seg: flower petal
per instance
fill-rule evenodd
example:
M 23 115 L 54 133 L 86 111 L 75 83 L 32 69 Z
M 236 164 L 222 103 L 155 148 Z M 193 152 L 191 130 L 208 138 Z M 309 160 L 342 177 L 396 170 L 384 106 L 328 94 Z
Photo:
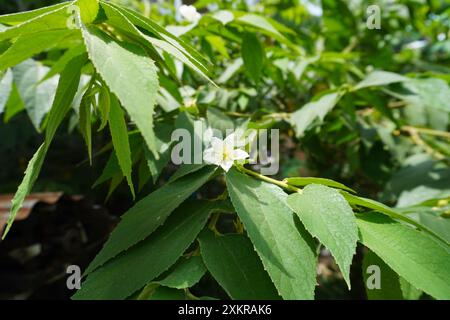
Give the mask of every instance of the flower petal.
M 213 131 L 211 127 L 209 127 L 204 131 L 203 136 L 203 141 L 207 143 L 210 143 L 213 136 Z
M 245 131 L 243 129 L 239 128 L 235 130 L 235 137 L 236 141 L 235 147 L 237 148 L 241 148 L 245 146 L 248 142 L 245 135 Z
M 237 142 L 236 136 L 235 133 L 232 133 L 226 137 L 223 142 L 228 148 L 232 149 L 236 146 Z
M 222 162 L 221 162 L 220 166 L 224 169 L 224 171 L 228 172 L 229 170 L 233 165 L 234 161 L 230 160 L 226 160 Z
M 222 159 L 218 156 L 221 154 L 217 154 L 213 148 L 208 148 L 210 149 L 205 150 L 203 154 L 203 160 L 208 163 L 218 165 L 220 165 Z
M 249 154 L 245 151 L 241 149 L 237 149 L 233 150 L 233 160 L 241 160 L 249 158 Z
M 212 137 L 211 140 L 211 145 L 215 152 L 222 152 L 224 144 L 224 141 L 216 137 Z

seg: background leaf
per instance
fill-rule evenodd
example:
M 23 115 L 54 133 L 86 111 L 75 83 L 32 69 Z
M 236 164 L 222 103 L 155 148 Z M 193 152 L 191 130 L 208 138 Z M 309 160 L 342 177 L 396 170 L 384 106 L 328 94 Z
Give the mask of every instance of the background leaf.
M 243 37 L 242 44 L 242 56 L 246 70 L 249 76 L 257 83 L 259 82 L 264 65 L 263 63 L 265 56 L 264 50 L 261 44 L 255 34 L 251 33 L 245 33 Z
M 382 86 L 394 83 L 403 82 L 409 80 L 409 78 L 403 76 L 392 72 L 382 71 L 374 71 L 369 74 L 360 82 L 352 90 L 359 90 L 364 88 L 378 86 Z
M 27 60 L 13 68 L 14 80 L 17 86 L 20 96 L 24 103 L 25 108 L 33 124 L 38 131 L 40 130 L 41 123 L 44 117 L 51 108 L 53 99 L 54 99 L 59 77 L 56 76 L 40 83 L 39 82 L 45 75 L 49 69 L 38 62 L 31 60 Z
M 340 96 L 339 92 L 333 92 L 324 95 L 317 99 L 316 101 L 310 102 L 305 105 L 298 110 L 291 114 L 289 121 L 295 128 L 296 136 L 298 137 L 302 137 L 309 126 L 318 118 L 322 122 L 328 112 L 330 112 L 335 106 L 339 100 Z

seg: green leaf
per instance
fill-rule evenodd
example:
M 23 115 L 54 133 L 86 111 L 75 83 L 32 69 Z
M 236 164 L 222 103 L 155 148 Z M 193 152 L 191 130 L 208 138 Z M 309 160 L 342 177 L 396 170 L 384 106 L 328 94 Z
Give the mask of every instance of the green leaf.
M 405 88 L 409 90 L 418 96 L 422 104 L 430 108 L 438 110 L 442 112 L 450 112 L 450 106 L 448 103 L 450 99 L 450 88 L 446 81 L 436 78 L 428 78 L 426 79 L 411 79 L 403 84 Z
M 21 111 L 25 109 L 25 107 L 24 103 L 21 98 L 18 90 L 16 84 L 13 83 L 11 91 L 8 99 L 6 103 L 5 108 L 4 122 L 6 123 L 15 115 Z
M 449 243 L 446 239 L 442 237 L 437 233 L 432 230 L 425 225 L 381 203 L 374 200 L 356 196 L 348 193 L 344 191 L 340 192 L 350 204 L 360 206 L 377 211 L 386 215 L 392 218 L 400 220 L 410 224 L 426 232 L 447 244 Z
M 450 284 L 448 280 L 450 277 L 450 253 L 449 246 L 435 240 L 429 236 L 378 213 L 371 213 L 358 216 L 357 221 L 360 233 L 360 241 L 374 252 L 392 269 L 407 281 L 417 288 L 438 299 L 450 299 Z
M 119 9 L 111 4 L 103 2 L 102 6 L 107 16 L 110 23 L 115 26 L 119 27 L 128 31 L 134 34 L 140 38 L 144 39 L 154 46 L 161 49 L 184 63 L 191 68 L 200 75 L 206 79 L 214 84 L 211 79 L 207 76 L 202 68 L 197 63 L 193 62 L 185 52 L 181 51 L 179 47 L 175 46 L 171 41 L 163 40 L 153 37 L 146 35 L 133 25 L 129 19 L 134 20 L 133 18 L 134 16 L 127 15 L 124 11 Z
M 336 190 L 323 185 L 311 184 L 304 188 L 302 193 L 294 193 L 288 196 L 287 202 L 291 209 L 296 212 L 306 229 L 331 251 L 338 265 L 349 288 L 350 288 L 350 267 L 356 248 L 358 233 L 354 214 L 351 207 L 342 195 Z
M 362 265 L 363 279 L 365 286 L 367 296 L 369 300 L 400 300 L 403 298 L 403 294 L 400 285 L 399 275 L 393 271 L 387 264 L 374 253 L 372 251 L 368 251 L 364 256 Z M 374 277 L 379 277 L 379 288 L 371 287 Z M 375 274 L 374 271 L 369 268 L 375 268 Z
M 16 25 L 30 20 L 38 17 L 42 15 L 47 13 L 52 12 L 63 7 L 67 7 L 67 3 L 61 3 L 49 6 L 48 6 L 34 10 L 3 15 L 0 16 L 0 23 L 7 25 Z
M 154 131 L 153 130 L 153 116 L 158 87 L 158 80 L 154 63 L 146 54 L 142 48 L 134 44 L 128 43 L 118 43 L 97 28 L 93 27 L 84 27 L 82 31 L 86 46 L 88 50 L 89 56 L 95 68 L 108 86 L 111 92 L 115 94 L 130 116 L 131 120 L 136 123 L 149 148 L 153 153 L 155 158 L 159 158 L 157 151 Z
M 278 39 L 285 40 L 286 40 L 284 36 L 280 33 L 278 31 L 267 19 L 261 16 L 252 13 L 246 14 L 245 14 L 234 20 L 257 28 Z
M 305 186 L 309 184 L 319 184 L 348 191 L 355 193 L 356 193 L 354 190 L 340 183 L 330 179 L 321 178 L 313 177 L 294 177 L 290 178 L 286 178 L 285 181 L 290 185 L 300 187 Z
M 201 169 L 205 167 L 205 164 L 183 164 L 183 165 L 179 167 L 179 169 L 170 177 L 169 182 L 172 182 L 181 178 L 187 175 L 200 170 Z
M 207 110 L 207 116 L 208 122 L 210 127 L 221 131 L 224 135 L 227 133 L 227 130 L 233 130 L 235 127 L 234 121 L 227 115 L 223 112 L 217 108 L 211 107 L 210 106 Z
M 48 146 L 44 142 L 39 148 L 29 162 L 23 179 L 16 192 L 12 201 L 10 215 L 9 213 L 7 225 L 4 231 L 2 236 L 2 240 L 4 240 L 12 225 L 18 212 L 22 205 L 26 197 L 30 192 L 38 176 L 40 171 L 47 151 Z
M 438 214 L 434 213 L 432 208 L 429 209 L 431 210 L 423 212 L 419 212 L 419 222 L 431 230 L 442 238 L 450 244 L 450 219 L 443 217 Z
M 308 103 L 298 110 L 291 114 L 289 121 L 295 129 L 297 137 L 302 137 L 310 125 L 318 118 L 321 122 L 325 117 L 335 106 L 338 102 L 341 96 L 340 92 L 332 92 L 322 96 L 316 100 Z
M 149 32 L 155 35 L 166 42 L 169 43 L 178 50 L 190 60 L 194 65 L 204 73 L 208 75 L 207 63 L 206 59 L 194 48 L 189 44 L 178 38 L 159 25 L 148 18 L 140 14 L 133 10 L 127 9 L 129 8 L 119 6 L 112 3 L 107 4 L 114 7 L 133 24 L 140 28 Z
M 67 22 L 69 17 L 69 13 L 67 9 L 70 7 L 71 3 L 64 3 L 66 4 L 60 7 L 54 6 L 52 11 L 43 12 L 41 15 L 28 19 L 24 22 L 6 29 L 0 33 L 0 41 L 17 37 L 23 35 L 36 34 L 43 31 L 53 30 L 60 29 L 67 29 Z M 0 24 L 4 17 L 0 17 Z
M 401 277 L 399 277 L 400 287 L 402 292 L 403 298 L 403 299 L 408 300 L 419 300 L 423 293 L 422 291 L 418 289 L 411 285 L 411 284 Z
M 79 114 L 79 126 L 87 147 L 90 162 L 92 165 L 92 144 L 91 121 L 91 105 L 88 99 L 83 98 L 80 105 Z
M 157 280 L 158 284 L 168 287 L 178 289 L 190 288 L 200 281 L 200 280 L 206 272 L 206 268 L 200 256 L 194 256 L 187 258 L 181 257 L 177 263 L 167 272 L 168 274 L 161 279 Z
M 145 159 L 141 159 L 141 161 L 139 162 L 137 174 L 138 176 L 138 192 L 140 192 L 148 182 L 152 176 L 148 167 L 147 162 Z M 145 155 L 150 154 L 151 154 L 151 152 L 146 150 L 145 151 Z
M 9 214 L 7 226 L 3 234 L 2 239 L 6 237 L 25 198 L 30 192 L 40 172 L 45 156 L 56 131 L 71 106 L 73 98 L 77 91 L 81 73 L 81 68 L 86 60 L 81 57 L 71 61 L 64 70 L 61 75 L 52 108 L 48 116 L 45 141 L 37 151 L 29 163 L 25 172 L 25 175 L 13 199 L 10 214 Z
M 243 37 L 242 44 L 242 56 L 247 74 L 257 83 L 259 82 L 263 68 L 265 55 L 264 50 L 256 35 L 252 33 L 245 33 Z
M 81 18 L 84 23 L 90 23 L 94 21 L 97 16 L 100 7 L 99 5 L 99 1 L 97 0 L 77 0 L 75 5 L 79 6 L 80 10 Z
M 38 131 L 40 130 L 42 120 L 47 113 L 51 108 L 57 86 L 58 86 L 58 75 L 52 78 L 42 82 L 39 82 L 48 71 L 48 68 L 33 60 L 27 60 L 13 68 L 14 82 L 16 83 L 19 94 L 23 101 L 26 110 L 33 124 Z
M 218 83 L 225 83 L 229 81 L 240 69 L 243 65 L 243 60 L 242 58 L 238 58 L 233 61 L 233 62 L 229 64 L 217 80 Z
M 382 86 L 394 83 L 403 82 L 409 80 L 409 78 L 403 76 L 396 73 L 389 72 L 385 71 L 374 71 L 369 74 L 360 82 L 352 89 L 354 91 L 369 87 Z
M 51 78 L 62 71 L 69 61 L 70 61 L 77 56 L 81 55 L 86 52 L 86 50 L 84 44 L 80 44 L 69 49 L 62 55 L 60 59 L 55 62 L 51 67 L 47 74 L 45 76 L 41 81 L 44 81 Z
M 257 255 L 254 250 L 252 243 L 244 235 L 233 234 L 221 236 L 215 236 L 213 232 L 209 231 L 204 231 L 199 238 L 202 257 L 208 269 L 212 275 L 225 290 L 232 299 L 243 299 L 252 300 L 267 299 L 267 300 L 279 298 L 276 290 Z
M 450 186 L 448 182 L 450 178 L 450 168 L 441 161 L 433 161 L 427 154 L 419 153 L 407 158 L 402 166 L 391 178 L 386 187 L 391 199 L 396 201 L 396 207 L 407 207 L 420 204 L 428 200 L 450 197 Z M 444 118 L 441 114 L 441 118 Z
M 172 127 L 167 125 L 158 123 L 155 127 L 156 137 L 156 142 L 160 158 L 156 159 L 150 151 L 146 147 L 144 153 L 147 165 L 149 170 L 152 177 L 153 183 L 156 184 L 158 178 L 164 168 L 169 163 L 171 155 L 171 151 L 170 147 L 171 143 L 171 137 Z
M 50 31 L 35 34 L 20 36 L 13 43 L 0 57 L 0 71 L 4 70 L 15 65 L 41 52 L 56 46 L 61 41 L 74 34 L 74 30 L 54 30 Z
M 185 137 L 184 136 L 178 137 L 178 140 L 174 142 L 174 147 L 172 150 L 173 154 L 179 155 L 182 154 L 182 162 L 187 163 L 199 164 L 203 162 L 203 140 L 202 136 L 207 128 L 207 124 L 204 118 L 198 118 L 190 114 L 186 111 L 179 113 L 175 120 L 175 129 L 184 129 L 188 131 L 189 135 Z M 190 142 L 189 146 L 183 150 L 182 148 L 185 144 Z
M 166 167 L 170 160 L 170 150 L 169 148 L 165 150 L 166 151 L 160 153 L 160 157 L 157 161 L 153 155 L 148 149 L 149 148 L 145 148 L 145 152 L 146 162 L 147 166 L 152 178 L 153 184 L 157 184 L 156 183 L 163 169 Z
M 0 114 L 3 113 L 4 108 L 7 103 L 13 88 L 13 76 L 12 72 L 9 68 L 2 76 L 0 79 Z
M 174 300 L 187 300 L 185 291 L 171 288 L 169 288 L 162 286 L 158 286 L 152 293 L 148 298 L 148 300 L 169 300 L 173 301 Z
M 127 299 L 134 300 L 187 300 L 186 293 L 184 290 L 175 289 L 166 287 L 165 286 L 161 286 L 157 283 L 152 282 L 145 287 L 137 297 L 137 298 L 131 296 Z
M 118 162 L 123 173 L 126 178 L 132 194 L 134 199 L 135 195 L 134 188 L 131 176 L 132 170 L 132 166 L 130 146 L 128 138 L 128 132 L 125 120 L 124 114 L 117 98 L 113 95 L 111 95 L 110 100 L 111 102 L 109 116 L 109 126 L 111 134 L 113 144 Z
M 92 271 L 120 253 L 148 237 L 154 230 L 162 224 L 172 212 L 176 208 L 211 177 L 215 170 L 215 167 L 207 167 L 194 173 L 167 184 L 155 191 L 138 202 L 121 217 L 121 221 L 113 231 L 110 237 L 100 252 L 86 270 L 86 274 Z
M 205 224 L 210 213 L 215 207 L 215 202 L 199 201 L 184 204 L 169 217 L 164 225 L 147 238 L 120 255 L 89 275 L 87 279 L 82 285 L 81 289 L 74 294 L 73 299 L 121 299 L 125 298 L 154 279 L 173 265 L 194 240 Z
M 61 74 L 53 103 L 50 111 L 46 120 L 46 141 L 49 142 L 52 140 L 57 129 L 66 115 L 72 107 L 72 102 L 78 90 L 81 76 L 81 69 L 87 60 L 87 55 L 82 55 L 71 60 Z
M 117 157 L 114 150 L 113 150 L 103 170 L 101 175 L 95 182 L 92 187 L 93 189 L 100 184 L 105 182 L 113 178 L 118 176 L 123 179 L 123 177 L 120 166 L 118 162 Z M 129 135 L 129 140 L 131 152 L 131 158 L 133 164 L 137 162 L 142 154 L 142 143 L 143 145 L 142 137 L 138 133 Z M 107 149 L 112 148 L 112 142 Z M 105 152 L 106 151 L 106 147 L 104 147 Z M 119 182 L 122 180 L 121 178 Z
M 108 122 L 109 115 L 111 106 L 110 107 L 111 102 L 110 100 L 111 94 L 106 86 L 102 86 L 99 93 L 98 98 L 98 109 L 100 112 L 101 118 L 102 120 L 100 125 L 98 131 L 100 131 L 105 127 Z
M 210 16 L 213 18 L 219 21 L 224 25 L 234 20 L 234 16 L 232 12 L 227 10 L 222 10 L 215 12 Z
M 249 177 L 240 173 L 234 168 L 228 172 L 226 179 L 229 193 L 233 204 L 248 233 L 249 237 L 280 295 L 285 299 L 313 299 L 316 282 L 316 258 L 310 245 L 311 239 L 309 235 L 299 230 L 295 223 L 294 215 L 286 203 L 287 195 L 278 187 Z

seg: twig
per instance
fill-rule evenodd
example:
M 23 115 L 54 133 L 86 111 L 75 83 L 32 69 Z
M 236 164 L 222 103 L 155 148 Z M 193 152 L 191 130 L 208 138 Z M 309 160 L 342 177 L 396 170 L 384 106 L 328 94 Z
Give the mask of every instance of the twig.
M 403 126 L 401 129 L 408 132 L 413 131 L 420 133 L 436 136 L 441 137 L 448 139 L 450 139 L 450 132 L 441 131 L 432 129 L 415 127 L 409 126 Z
M 409 128 L 404 130 L 406 131 L 410 134 L 411 138 L 415 144 L 421 147 L 428 153 L 432 156 L 439 160 L 445 159 L 445 156 L 431 147 L 421 138 L 417 129 L 418 128 L 410 127 Z
M 248 169 L 242 166 L 238 166 L 238 169 L 245 173 L 254 177 L 258 179 L 278 186 L 288 191 L 300 193 L 304 192 L 302 190 L 302 189 L 292 186 L 283 181 L 276 180 L 263 175 Z

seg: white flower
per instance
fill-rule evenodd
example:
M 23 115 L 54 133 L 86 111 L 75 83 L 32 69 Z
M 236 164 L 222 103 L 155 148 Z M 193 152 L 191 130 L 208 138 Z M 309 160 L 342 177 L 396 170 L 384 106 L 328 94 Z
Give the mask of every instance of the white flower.
M 249 154 L 245 151 L 241 149 L 235 148 L 236 137 L 234 133 L 228 136 L 223 140 L 216 137 L 211 137 L 211 148 L 205 150 L 203 154 L 203 158 L 207 163 L 214 164 L 223 168 L 227 173 L 232 166 L 235 160 L 243 160 L 249 157 Z
M 196 8 L 194 6 L 190 5 L 181 5 L 179 9 L 179 11 L 182 17 L 186 20 L 192 23 L 194 23 L 201 19 L 201 14 L 197 12 Z

